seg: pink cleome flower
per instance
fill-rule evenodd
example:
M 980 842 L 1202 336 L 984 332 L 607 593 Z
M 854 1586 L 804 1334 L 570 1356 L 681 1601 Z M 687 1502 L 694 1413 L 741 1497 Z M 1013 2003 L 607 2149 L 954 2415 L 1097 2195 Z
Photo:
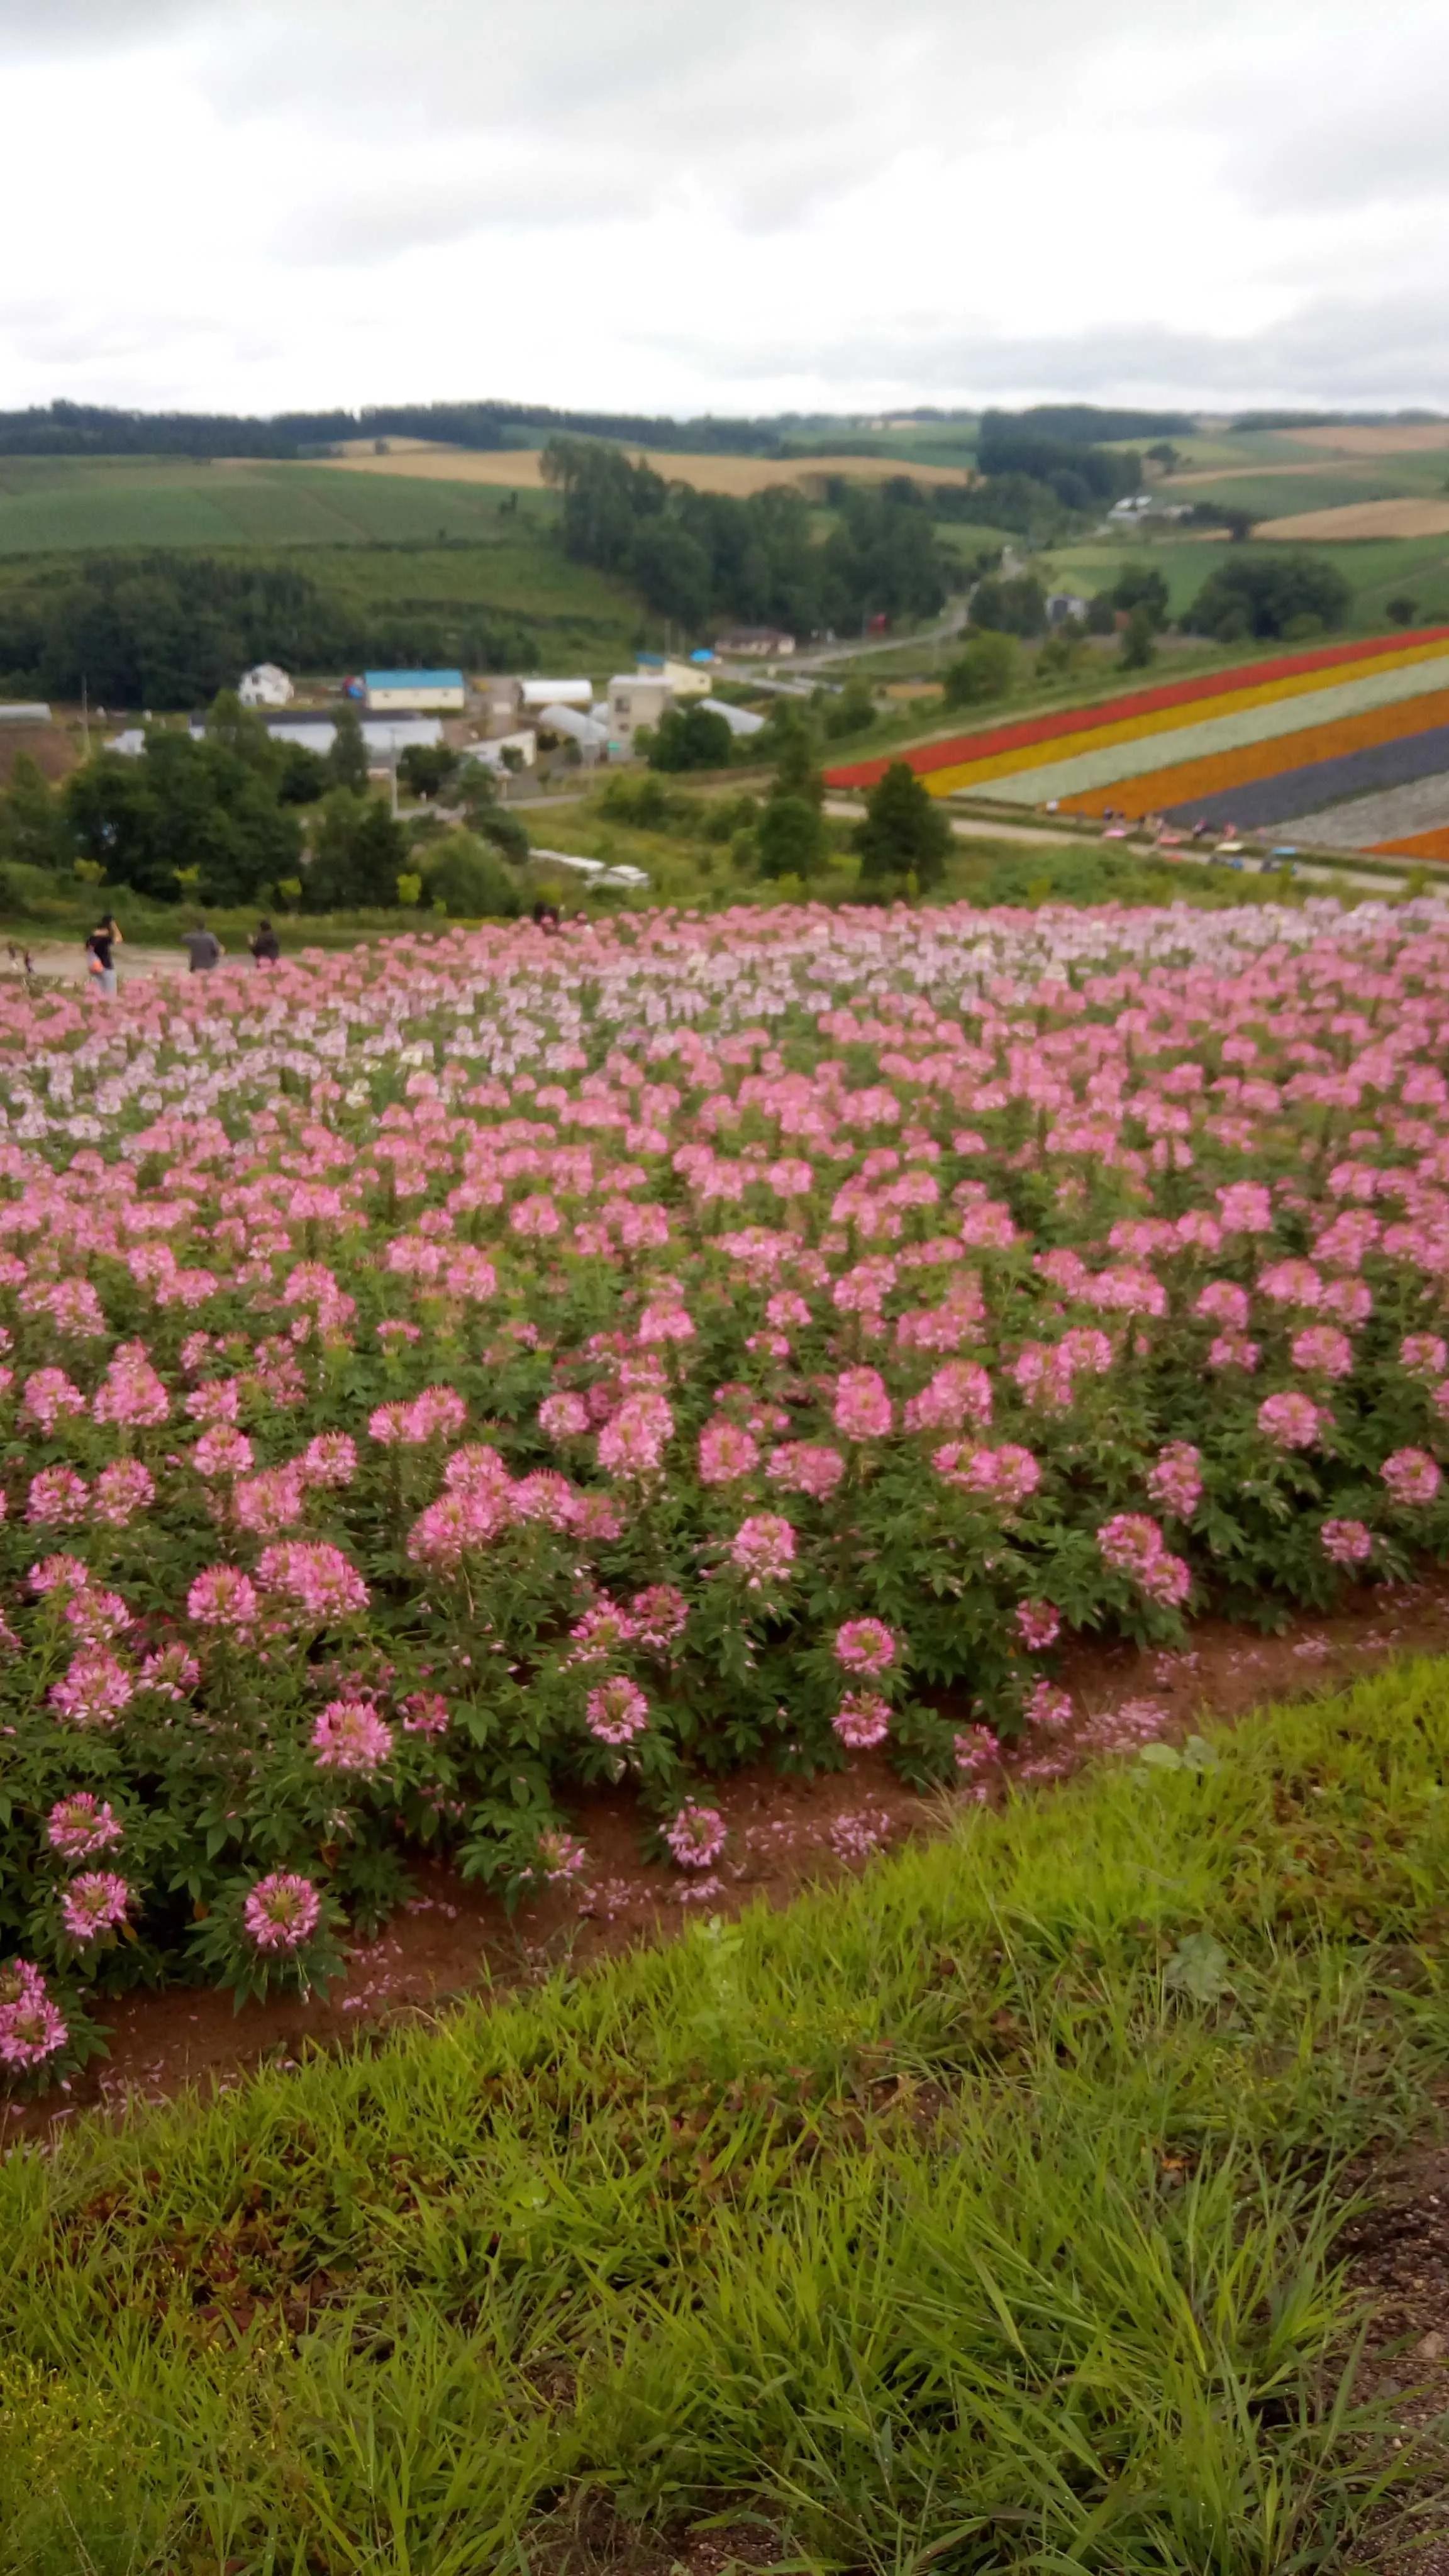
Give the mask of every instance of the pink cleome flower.
M 31 1962 L 17 1959 L 0 1969 L 0 2065 L 18 2073 L 31 2073 L 66 2046 L 70 2034 L 62 2015 L 48 1997 L 44 1976 Z
M 323 1542 L 282 1541 L 264 1550 L 257 1566 L 257 1584 L 263 1592 L 278 1595 L 296 1604 L 305 1618 L 319 1625 L 362 1614 L 368 1607 L 369 1591 L 362 1577 L 338 1548 Z
M 193 1580 L 188 1592 L 187 1613 L 196 1624 L 243 1632 L 252 1626 L 258 1614 L 257 1594 L 249 1578 L 235 1567 L 218 1565 L 205 1570 Z
M 646 1728 L 649 1718 L 649 1704 L 643 1692 L 625 1676 L 615 1676 L 592 1689 L 587 1696 L 585 1720 L 588 1730 L 597 1740 L 612 1746 L 628 1743 Z
M 57 1529 L 72 1528 L 89 1517 L 90 1492 L 83 1477 L 63 1464 L 40 1470 L 31 1480 L 27 1495 L 26 1518 L 30 1524 Z
M 1195 1512 L 1202 1493 L 1201 1454 L 1193 1444 L 1176 1441 L 1164 1447 L 1147 1476 L 1147 1489 L 1153 1502 L 1174 1517 L 1186 1520 Z
M 1060 1615 L 1055 1606 L 1041 1601 L 1023 1601 L 1017 1604 L 1015 1615 L 1016 1626 L 1023 1642 L 1030 1651 L 1037 1652 L 1050 1648 L 1059 1637 L 1061 1624 Z
M 72 1862 L 90 1858 L 122 1842 L 124 1828 L 108 1802 L 100 1802 L 92 1792 L 80 1791 L 58 1800 L 49 1811 L 45 1833 L 51 1848 L 65 1861 Z
M 202 1433 L 191 1452 L 191 1461 L 198 1474 L 206 1477 L 242 1475 L 253 1467 L 254 1455 L 250 1439 L 228 1422 L 214 1423 Z
M 880 1743 L 889 1731 L 891 1712 L 888 1704 L 878 1693 L 854 1692 L 845 1694 L 831 1722 L 834 1731 L 842 1743 L 852 1750 L 870 1749 Z
M 57 1716 L 64 1722 L 84 1729 L 114 1726 L 135 1693 L 133 1675 L 112 1654 L 84 1651 L 75 1655 L 64 1678 L 51 1686 L 46 1697 Z
M 978 1363 L 954 1360 L 941 1364 L 925 1388 L 906 1402 L 905 1429 L 961 1430 L 968 1424 L 978 1431 L 991 1425 L 993 1402 L 989 1372 Z
M 795 1530 L 787 1520 L 775 1514 L 756 1514 L 746 1519 L 736 1532 L 729 1549 L 731 1563 L 747 1577 L 747 1588 L 753 1591 L 788 1580 L 796 1556 Z
M 257 1881 L 246 1896 L 242 1910 L 242 1927 L 255 1948 L 264 1953 L 295 1952 L 314 1934 L 320 1921 L 322 1906 L 319 1891 L 307 1877 L 295 1873 L 272 1872 Z
M 1395 1452 L 1384 1462 L 1379 1472 L 1394 1502 L 1402 1506 L 1418 1507 L 1433 1503 L 1442 1482 L 1440 1468 L 1428 1454 L 1416 1448 L 1406 1447 Z
M 406 1696 L 400 1704 L 404 1732 L 433 1737 L 443 1736 L 449 1731 L 450 1715 L 446 1699 L 437 1693 L 419 1691 Z
M 759 1447 L 753 1436 L 745 1429 L 725 1420 L 715 1420 L 706 1425 L 700 1436 L 698 1466 L 700 1483 L 712 1487 L 739 1481 L 753 1473 L 759 1462 Z
M 1304 1328 L 1293 1337 L 1289 1348 L 1293 1365 L 1307 1373 L 1339 1380 L 1351 1374 L 1354 1366 L 1353 1347 L 1347 1335 L 1335 1326 L 1319 1324 Z
M 586 1401 L 576 1393 L 561 1391 L 543 1399 L 538 1410 L 539 1427 L 550 1440 L 559 1441 L 582 1435 L 590 1429 L 590 1418 Z
M 543 1876 L 552 1882 L 569 1882 L 580 1876 L 587 1867 L 588 1857 L 587 1847 L 583 1841 L 561 1830 L 547 1828 L 538 1838 L 538 1860 Z
M 665 1446 L 674 1432 L 674 1417 L 668 1402 L 657 1393 L 646 1392 L 627 1397 L 598 1435 L 598 1462 L 607 1472 L 626 1478 L 650 1477 L 659 1471 Z
M 723 1817 L 714 1809 L 687 1800 L 664 1830 L 663 1838 L 680 1867 L 698 1870 L 707 1869 L 721 1853 L 727 1838 L 727 1828 Z
M 91 1409 L 97 1422 L 134 1427 L 155 1426 L 169 1420 L 170 1403 L 164 1384 L 151 1363 L 144 1343 L 134 1342 L 118 1346 Z
M 1178 1607 L 1190 1590 L 1191 1578 L 1186 1562 L 1167 1552 L 1159 1524 L 1146 1515 L 1120 1514 L 1111 1518 L 1097 1530 L 1097 1545 L 1105 1563 L 1115 1571 L 1127 1574 L 1147 1597 L 1162 1607 Z
M 393 1748 L 392 1730 L 369 1702 L 340 1700 L 328 1703 L 313 1722 L 311 1743 L 319 1769 L 371 1776 L 389 1759 Z
M 1313 1447 L 1333 1419 L 1307 1396 L 1295 1391 L 1283 1391 L 1270 1396 L 1258 1407 L 1257 1426 L 1273 1446 L 1285 1452 Z
M 52 1436 L 61 1417 L 85 1412 L 85 1398 L 64 1371 L 58 1368 L 49 1367 L 32 1372 L 26 1382 L 20 1417 L 22 1422 L 33 1423 L 46 1438 Z
M 115 1528 L 126 1528 L 137 1514 L 147 1511 L 155 1498 L 156 1489 L 154 1477 L 140 1460 L 126 1458 L 110 1462 L 97 1476 L 92 1495 L 92 1511 L 96 1521 Z
M 1056 1731 L 1069 1724 L 1075 1711 L 1070 1693 L 1040 1678 L 1029 1693 L 1025 1703 L 1024 1714 L 1029 1724 L 1050 1731 Z
M 893 1424 L 893 1407 L 884 1383 L 878 1372 L 868 1367 L 843 1369 L 837 1382 L 833 1416 L 836 1429 L 845 1437 L 858 1440 L 879 1438 L 889 1434 Z
M 1319 1535 L 1323 1550 L 1332 1562 L 1345 1566 L 1361 1564 L 1371 1556 L 1374 1543 L 1372 1534 L 1363 1522 L 1352 1519 L 1329 1519 L 1322 1524 Z
M 173 1702 L 179 1702 L 195 1690 L 201 1678 L 201 1668 L 197 1660 L 184 1645 L 176 1643 L 152 1653 L 142 1661 L 137 1687 Z
M 673 1586 L 659 1584 L 646 1587 L 634 1596 L 627 1611 L 638 1643 L 653 1653 L 665 1653 L 684 1632 L 689 1616 L 689 1607 L 684 1595 Z
M 932 1465 L 945 1481 L 1011 1515 L 1035 1492 L 1041 1481 L 1041 1466 L 1032 1452 L 1012 1442 L 993 1448 L 962 1443 L 948 1443 L 933 1453 Z
M 358 1462 L 355 1442 L 344 1432 L 318 1434 L 308 1442 L 295 1464 L 305 1481 L 316 1486 L 343 1488 L 351 1484 L 356 1475 Z
M 770 1482 L 817 1500 L 823 1500 L 833 1493 L 845 1473 L 845 1461 L 838 1450 L 826 1445 L 799 1442 L 783 1444 L 771 1452 L 766 1471 Z
M 862 1618 L 845 1622 L 837 1628 L 833 1643 L 835 1658 L 847 1671 L 872 1676 L 885 1672 L 896 1660 L 898 1642 L 890 1627 L 876 1618 Z
M 126 1920 L 128 1909 L 135 1899 L 127 1880 L 111 1872 L 90 1872 L 75 1878 L 61 1894 L 61 1914 L 67 1937 L 83 1946 L 118 1928 Z

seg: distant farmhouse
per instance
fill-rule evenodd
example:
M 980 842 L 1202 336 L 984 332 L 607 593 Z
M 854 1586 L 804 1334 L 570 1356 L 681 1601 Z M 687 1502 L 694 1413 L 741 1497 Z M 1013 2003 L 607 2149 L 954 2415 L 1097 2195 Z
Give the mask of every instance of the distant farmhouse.
M 463 713 L 468 695 L 463 672 L 456 669 L 404 669 L 363 672 L 360 683 L 348 682 L 347 695 L 361 695 L 370 714 L 413 712 Z
M 742 627 L 718 638 L 716 649 L 720 655 L 733 658 L 751 658 L 772 659 L 792 654 L 796 648 L 795 636 L 767 627 Z
M 286 707 L 294 696 L 293 684 L 288 674 L 276 664 L 264 662 L 247 671 L 238 684 L 237 695 L 243 707 L 253 709 Z

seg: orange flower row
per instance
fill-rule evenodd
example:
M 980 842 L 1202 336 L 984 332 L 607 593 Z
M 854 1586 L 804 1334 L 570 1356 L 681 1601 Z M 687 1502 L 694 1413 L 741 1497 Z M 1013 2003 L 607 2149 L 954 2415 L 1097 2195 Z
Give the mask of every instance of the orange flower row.
M 1147 813 L 1165 811 L 1200 798 L 1247 785 L 1363 749 L 1412 736 L 1449 722 L 1449 690 L 1441 690 L 1231 751 L 1153 771 L 1061 799 L 1062 811 L 1099 815 L 1110 806 L 1135 819 Z

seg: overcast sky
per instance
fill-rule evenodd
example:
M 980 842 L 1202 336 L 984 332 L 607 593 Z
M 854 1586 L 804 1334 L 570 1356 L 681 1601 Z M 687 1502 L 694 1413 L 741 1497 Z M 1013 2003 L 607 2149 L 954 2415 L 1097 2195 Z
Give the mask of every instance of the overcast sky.
M 1248 403 L 1449 407 L 1442 286 L 1449 263 L 1449 12 L 1440 0 L 1151 0 L 586 0 L 0 0 L 4 115 L 0 189 L 0 406 L 57 397 L 240 410 L 486 395 L 656 411 L 876 408 L 1081 395 L 1223 407 Z

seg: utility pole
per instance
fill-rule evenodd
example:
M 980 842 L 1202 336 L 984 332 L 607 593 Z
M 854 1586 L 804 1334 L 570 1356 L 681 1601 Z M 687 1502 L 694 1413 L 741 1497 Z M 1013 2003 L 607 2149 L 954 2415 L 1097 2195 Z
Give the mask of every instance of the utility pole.
M 398 751 L 396 733 L 394 729 L 391 740 L 390 783 L 391 809 L 393 819 L 397 820 L 399 811 L 398 784 Z
M 82 679 L 82 729 L 84 756 L 89 759 L 91 749 L 89 727 L 87 678 L 83 672 Z

